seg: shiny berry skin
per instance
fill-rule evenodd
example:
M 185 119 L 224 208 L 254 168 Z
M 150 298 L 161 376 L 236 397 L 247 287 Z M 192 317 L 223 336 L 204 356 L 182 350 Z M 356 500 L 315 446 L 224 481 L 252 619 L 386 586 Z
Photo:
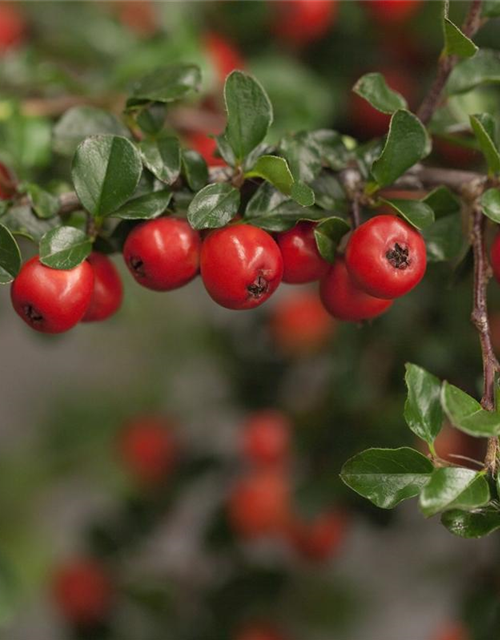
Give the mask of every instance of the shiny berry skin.
M 201 275 L 205 286 L 212 299 L 222 306 L 234 310 L 251 309 L 264 303 L 278 287 L 282 279 L 283 271 L 283 260 L 278 245 L 268 233 L 256 227 L 243 224 L 236 224 L 211 232 L 203 242 L 201 253 Z
M 284 270 L 283 275 L 283 282 L 290 284 L 300 284 L 312 282 L 320 279 L 328 271 L 329 265 L 320 255 L 316 244 L 314 233 L 314 223 L 306 222 L 300 222 L 288 231 L 277 234 L 277 241 L 281 251 L 283 259 Z
M 292 292 L 284 298 L 277 300 L 271 312 L 270 323 L 270 330 L 273 341 L 277 348 L 284 354 L 290 356 L 306 356 L 316 352 L 326 345 L 335 331 L 336 325 L 335 321 L 325 309 L 316 291 L 304 290 Z
M 209 167 L 227 166 L 223 158 L 215 155 L 217 148 L 217 141 L 209 135 L 203 132 L 192 132 L 187 135 L 186 140 L 188 146 L 198 152 L 203 158 Z
M 101 565 L 96 561 L 88 559 L 83 559 L 63 567 L 54 576 L 53 592 L 55 601 L 64 618 L 73 624 L 85 627 L 95 625 L 105 620 L 112 606 L 113 594 L 113 586 L 107 574 Z
M 236 636 L 236 640 L 285 640 L 285 638 L 276 630 L 273 627 L 266 624 L 252 624 L 240 631 Z
M 345 515 L 339 513 L 332 512 L 319 515 L 316 519 L 309 523 L 298 522 L 291 526 L 290 541 L 298 553 L 305 559 L 315 562 L 320 562 L 328 560 L 338 552 L 339 548 L 345 537 L 347 529 L 347 520 Z
M 243 425 L 242 442 L 243 455 L 252 463 L 258 466 L 273 466 L 285 463 L 289 457 L 291 424 L 287 417 L 280 411 L 270 409 L 255 412 L 248 416 Z
M 143 416 L 135 419 L 126 425 L 123 431 L 120 435 L 119 448 L 120 455 L 124 465 L 130 474 L 141 484 L 152 487 L 162 484 L 169 476 L 174 466 L 177 454 L 177 446 L 172 431 L 172 425 L 164 418 L 152 416 Z
M 243 57 L 236 47 L 236 45 L 223 36 L 214 32 L 206 33 L 202 41 L 202 43 L 215 70 L 218 81 L 223 84 L 227 76 L 234 70 L 242 70 L 246 67 Z
M 92 267 L 86 260 L 71 270 L 58 270 L 47 267 L 40 262 L 37 255 L 24 264 L 14 281 L 11 288 L 11 298 L 13 306 L 18 315 L 32 328 L 39 332 L 52 334 L 61 333 L 69 330 L 81 321 L 89 306 L 92 297 L 94 286 L 94 276 Z
M 343 259 L 338 257 L 327 275 L 320 281 L 320 297 L 327 311 L 334 317 L 340 320 L 354 322 L 371 319 L 380 315 L 391 306 L 392 301 L 377 298 L 367 294 L 355 285 L 349 275 Z
M 337 0 L 283 0 L 278 3 L 273 3 L 274 14 L 274 31 L 279 38 L 295 46 L 304 46 L 319 39 L 325 35 L 333 24 L 337 15 L 338 5 Z
M 199 261 L 201 242 L 198 233 L 192 229 L 186 220 L 175 217 L 165 217 L 144 222 L 135 227 L 127 237 L 123 250 L 124 259 L 130 271 L 138 283 L 149 289 L 157 291 L 169 291 L 182 287 L 195 278 L 199 271 Z
M 228 505 L 228 515 L 230 524 L 237 533 L 245 538 L 254 538 L 279 534 L 285 530 L 290 517 L 290 491 L 287 477 L 279 470 L 257 469 L 238 481 L 231 492 Z
M 15 3 L 7 2 L 0 2 L 0 54 L 19 46 L 25 38 L 26 32 L 26 26 L 24 18 Z
M 346 247 L 345 262 L 353 282 L 366 293 L 379 298 L 392 299 L 405 295 L 421 281 L 426 271 L 426 250 L 425 243 L 420 233 L 407 222 L 395 216 L 387 215 L 380 215 L 372 218 L 357 228 L 352 234 Z
M 12 197 L 15 193 L 16 186 L 15 185 L 15 180 L 13 175 L 7 167 L 2 163 L 0 163 L 0 200 L 6 200 Z
M 82 322 L 102 321 L 108 318 L 118 311 L 121 305 L 123 297 L 123 287 L 120 275 L 113 263 L 106 255 L 94 251 L 87 260 L 91 264 L 94 274 L 94 288 L 90 303 L 84 316 Z
M 364 4 L 369 11 L 372 17 L 384 27 L 398 27 L 409 22 L 421 8 L 423 3 L 422 0 L 370 0 Z

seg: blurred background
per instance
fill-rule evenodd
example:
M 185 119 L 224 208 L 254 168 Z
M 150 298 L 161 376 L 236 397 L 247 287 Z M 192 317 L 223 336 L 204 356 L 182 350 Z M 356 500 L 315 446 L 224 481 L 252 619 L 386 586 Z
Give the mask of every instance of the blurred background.
M 122 309 L 109 323 L 82 326 L 62 337 L 37 336 L 21 323 L 10 306 L 8 286 L 0 289 L 0 636 L 10 640 L 420 640 L 495 640 L 499 626 L 498 535 L 479 542 L 455 539 L 434 519 L 425 522 L 412 502 L 387 513 L 375 509 L 341 484 L 338 471 L 349 456 L 369 446 L 419 446 L 403 423 L 405 361 L 416 363 L 475 394 L 481 386 L 480 346 L 470 325 L 471 275 L 467 258 L 455 269 L 447 263 L 431 266 L 423 283 L 382 317 L 363 327 L 335 322 L 320 308 L 315 286 L 283 287 L 260 309 L 239 314 L 215 306 L 199 281 L 173 293 L 157 294 L 136 286 L 118 254 L 114 260 L 123 277 L 126 298 Z M 196 2 L 102 1 L 96 2 L 0 2 L 0 156 L 21 178 L 62 190 L 70 183 L 68 150 L 53 145 L 52 130 L 68 107 L 80 104 L 106 108 L 120 115 L 126 90 L 137 77 L 164 64 L 178 61 L 200 63 L 205 77 L 199 97 L 172 112 L 172 126 L 214 165 L 210 135 L 224 128 L 221 94 L 224 76 L 235 67 L 253 72 L 268 91 L 276 111 L 271 140 L 286 132 L 328 127 L 365 141 L 386 131 L 388 121 L 349 91 L 361 73 L 377 70 L 416 107 L 431 79 L 442 44 L 437 1 L 320 2 L 214 1 Z M 475 111 L 500 112 L 496 87 L 454 98 L 450 107 L 459 124 Z M 436 135 L 432 163 L 463 168 L 479 166 L 475 151 Z M 445 426 L 437 450 L 482 459 L 481 445 Z M 491 284 L 493 339 L 500 354 L 500 296 L 498 284 Z M 477 39 L 483 46 L 498 47 L 500 26 L 492 20 Z M 468 3 L 451 3 L 457 23 Z M 24 256 L 34 251 L 26 240 Z

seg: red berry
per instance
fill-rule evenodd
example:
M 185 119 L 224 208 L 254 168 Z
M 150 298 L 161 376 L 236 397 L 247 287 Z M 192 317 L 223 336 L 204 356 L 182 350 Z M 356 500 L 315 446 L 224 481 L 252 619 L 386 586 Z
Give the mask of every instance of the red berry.
M 0 2 L 0 54 L 10 49 L 20 45 L 24 39 L 26 34 L 26 25 L 23 15 L 15 5 L 9 2 Z
M 54 594 L 55 600 L 62 614 L 67 620 L 76 625 L 89 626 L 102 622 L 107 616 L 111 608 L 113 597 L 113 589 L 110 579 L 101 565 L 96 561 L 85 559 L 63 567 L 54 577 Z
M 131 421 L 125 428 L 121 434 L 120 441 L 120 453 L 125 466 L 133 477 L 137 479 L 141 484 L 152 486 L 159 485 L 167 479 L 171 472 L 175 462 L 177 451 L 177 447 L 172 432 L 172 425 L 164 419 L 159 417 L 149 417 L 145 416 Z
M 383 26 L 399 26 L 410 21 L 420 9 L 422 5 L 422 0 L 370 0 L 364 4 L 369 10 L 373 18 Z
M 370 319 L 380 315 L 391 306 L 392 301 L 373 297 L 356 287 L 352 281 L 342 258 L 338 258 L 327 274 L 320 282 L 320 297 L 327 311 L 337 319 L 347 321 L 358 321 Z
M 155 35 L 159 31 L 158 18 L 155 13 L 155 5 L 149 0 L 128 0 L 118 3 L 120 21 L 132 32 L 141 37 L 150 37 Z
M 86 261 L 71 270 L 58 270 L 47 267 L 40 262 L 37 255 L 23 265 L 11 288 L 11 298 L 13 306 L 18 315 L 32 328 L 43 333 L 59 333 L 67 331 L 80 322 L 88 308 L 91 300 L 94 287 L 94 276 L 92 266 Z
M 380 215 L 372 218 L 357 228 L 352 234 L 346 247 L 345 262 L 353 282 L 366 293 L 379 298 L 392 299 L 406 294 L 420 282 L 426 272 L 426 250 L 425 243 L 420 233 L 407 222 L 395 216 L 387 215 Z
M 254 471 L 242 479 L 234 486 L 230 496 L 228 507 L 228 514 L 231 525 L 240 535 L 246 538 L 255 538 L 260 536 L 273 535 L 283 532 L 289 520 L 290 515 L 290 490 L 286 476 L 279 470 L 259 470 Z
M 238 633 L 235 640 L 285 640 L 281 634 L 272 627 L 266 624 L 252 624 L 254 625 L 248 626 Z
M 330 512 L 320 515 L 313 521 L 309 523 L 298 522 L 291 528 L 291 542 L 299 554 L 306 559 L 313 561 L 319 562 L 327 560 L 337 553 L 340 545 L 343 541 L 346 533 L 347 524 L 347 520 L 344 514 Z
M 278 234 L 277 241 L 281 251 L 283 259 L 284 270 L 283 275 L 283 282 L 291 284 L 299 284 L 311 282 L 318 280 L 328 271 L 329 265 L 321 256 L 317 247 L 314 234 L 314 223 L 306 222 L 300 222 L 294 227 L 288 231 Z
M 467 168 L 476 165 L 481 162 L 481 153 L 476 149 L 458 144 L 443 138 L 435 137 L 433 140 L 433 149 L 437 154 L 442 162 L 449 167 L 460 168 Z
M 269 466 L 281 464 L 287 460 L 289 453 L 291 424 L 288 419 L 282 412 L 270 409 L 256 412 L 250 415 L 246 420 L 243 426 L 243 452 L 247 459 L 256 465 Z
M 319 39 L 325 35 L 333 24 L 337 15 L 338 5 L 337 0 L 285 0 L 272 4 L 275 12 L 274 21 L 274 31 L 279 38 L 297 46 L 305 45 Z
M 460 623 L 456 622 L 457 623 L 449 623 L 444 627 L 440 630 L 434 638 L 434 640 L 469 640 L 470 636 L 464 626 Z
M 81 322 L 101 321 L 110 317 L 120 308 L 123 297 L 123 288 L 120 276 L 112 261 L 105 255 L 94 251 L 88 259 L 88 261 L 92 266 L 94 274 L 94 288 L 91 300 L 88 308 Z
M 199 258 L 201 242 L 198 233 L 192 229 L 186 220 L 175 217 L 163 217 L 158 219 L 144 222 L 135 227 L 128 236 L 124 246 L 123 253 L 126 264 L 137 282 L 146 288 L 158 291 L 168 291 L 182 287 L 195 278 L 199 270 Z
M 237 49 L 234 43 L 230 42 L 227 38 L 214 32 L 205 34 L 203 41 L 204 47 L 216 72 L 219 83 L 224 83 L 226 76 L 230 74 L 233 70 L 243 70 L 246 66 L 241 54 Z
M 243 224 L 237 224 L 213 231 L 203 242 L 201 253 L 201 273 L 204 284 L 210 296 L 221 306 L 234 310 L 249 309 L 260 305 L 268 299 L 280 284 L 283 273 L 283 260 L 278 246 L 271 236 L 260 228 Z
M 12 197 L 15 193 L 15 179 L 13 175 L 7 167 L 7 166 L 0 162 L 0 200 L 6 200 Z M 0 18 L 1 21 L 1 15 Z
M 272 337 L 276 345 L 283 353 L 293 356 L 301 356 L 316 352 L 324 346 L 335 331 L 335 321 L 325 309 L 317 293 L 307 290 L 305 291 L 295 291 L 282 299 L 278 299 L 271 312 L 270 327 Z
M 186 140 L 188 146 L 198 152 L 203 158 L 209 167 L 227 166 L 223 158 L 215 155 L 217 148 L 216 140 L 209 135 L 203 132 L 192 132 L 187 135 Z

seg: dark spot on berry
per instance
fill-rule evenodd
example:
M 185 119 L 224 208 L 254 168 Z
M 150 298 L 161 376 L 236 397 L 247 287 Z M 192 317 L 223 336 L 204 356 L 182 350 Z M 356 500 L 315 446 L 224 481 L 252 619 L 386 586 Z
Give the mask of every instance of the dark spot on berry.
M 139 277 L 144 278 L 146 275 L 144 268 L 144 264 L 142 260 L 138 257 L 132 256 L 129 260 L 129 264 L 134 273 Z
M 44 319 L 42 315 L 31 305 L 28 304 L 23 306 L 23 311 L 26 317 L 32 325 L 38 325 L 43 323 Z
M 251 297 L 258 299 L 263 295 L 268 292 L 269 288 L 269 284 L 267 280 L 260 274 L 252 284 L 247 286 L 247 289 Z
M 386 257 L 392 266 L 397 269 L 404 270 L 410 266 L 409 251 L 409 247 L 402 247 L 399 243 L 395 243 L 394 247 L 386 252 Z

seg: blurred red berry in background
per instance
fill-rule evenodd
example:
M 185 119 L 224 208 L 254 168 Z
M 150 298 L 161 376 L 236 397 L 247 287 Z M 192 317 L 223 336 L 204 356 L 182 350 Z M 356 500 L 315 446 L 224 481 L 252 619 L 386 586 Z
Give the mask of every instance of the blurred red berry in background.
M 269 409 L 251 413 L 243 423 L 242 438 L 243 454 L 248 460 L 256 465 L 267 466 L 279 465 L 285 463 L 289 457 L 291 424 L 286 415 L 282 411 Z

